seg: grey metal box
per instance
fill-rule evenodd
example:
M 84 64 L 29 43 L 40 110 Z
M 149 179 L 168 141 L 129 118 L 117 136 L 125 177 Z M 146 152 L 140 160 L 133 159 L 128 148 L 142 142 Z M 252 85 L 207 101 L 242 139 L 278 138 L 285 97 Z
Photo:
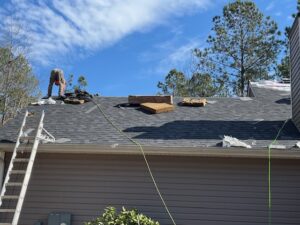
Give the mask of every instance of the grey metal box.
M 70 213 L 66 213 L 59 212 L 55 213 L 50 213 L 48 217 L 48 225 L 71 225 L 71 215 Z

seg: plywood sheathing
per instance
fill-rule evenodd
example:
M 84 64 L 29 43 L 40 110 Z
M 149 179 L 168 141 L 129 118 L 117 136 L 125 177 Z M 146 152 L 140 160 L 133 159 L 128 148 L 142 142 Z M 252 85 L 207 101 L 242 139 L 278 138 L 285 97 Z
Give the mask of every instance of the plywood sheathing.
M 169 112 L 174 110 L 174 106 L 170 104 L 164 103 L 143 103 L 139 106 L 141 106 L 141 108 L 151 113 L 157 114 L 158 113 Z
M 136 105 L 144 103 L 160 103 L 173 104 L 173 96 L 137 96 L 129 95 L 128 98 L 128 103 L 130 104 L 134 104 Z
M 181 102 L 180 104 L 184 106 L 193 106 L 198 107 L 205 106 L 207 104 L 207 100 L 204 98 L 184 98 Z

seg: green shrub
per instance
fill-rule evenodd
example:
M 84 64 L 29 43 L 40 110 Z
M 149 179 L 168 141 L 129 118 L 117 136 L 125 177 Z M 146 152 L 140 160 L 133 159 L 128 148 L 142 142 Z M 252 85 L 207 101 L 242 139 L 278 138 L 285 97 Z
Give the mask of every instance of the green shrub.
M 89 222 L 85 222 L 85 225 L 160 225 L 159 222 L 155 221 L 148 217 L 140 213 L 135 209 L 131 210 L 126 210 L 123 206 L 121 212 L 117 215 L 116 208 L 112 207 L 108 207 L 103 211 L 106 211 L 102 214 L 103 215 L 98 217 L 94 220 Z

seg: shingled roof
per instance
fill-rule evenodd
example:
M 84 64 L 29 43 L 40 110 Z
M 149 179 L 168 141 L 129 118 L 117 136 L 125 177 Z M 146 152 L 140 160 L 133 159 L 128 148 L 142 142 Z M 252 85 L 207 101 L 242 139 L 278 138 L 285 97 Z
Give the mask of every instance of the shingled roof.
M 204 107 L 184 107 L 176 104 L 182 99 L 176 97 L 173 103 L 177 106 L 173 112 L 158 114 L 149 114 L 136 107 L 121 106 L 128 101 L 126 97 L 94 97 L 94 101 L 98 103 L 115 124 L 128 135 L 145 146 L 208 147 L 216 147 L 221 142 L 224 135 L 232 136 L 244 141 L 254 148 L 264 148 L 272 142 L 285 120 L 289 119 L 277 142 L 290 148 L 300 139 L 300 134 L 290 119 L 291 111 L 289 92 L 256 87 L 251 88 L 256 97 L 234 98 L 208 98 L 209 103 Z M 120 134 L 103 116 L 93 102 L 80 105 L 57 104 L 53 105 L 29 106 L 28 110 L 36 115 L 29 118 L 29 121 L 37 121 L 42 110 L 46 111 L 45 128 L 59 140 L 67 144 L 79 144 L 114 145 L 120 146 L 133 145 L 130 141 Z M 8 122 L 4 127 L 0 128 L 0 142 L 15 142 L 24 112 L 23 110 L 16 118 Z

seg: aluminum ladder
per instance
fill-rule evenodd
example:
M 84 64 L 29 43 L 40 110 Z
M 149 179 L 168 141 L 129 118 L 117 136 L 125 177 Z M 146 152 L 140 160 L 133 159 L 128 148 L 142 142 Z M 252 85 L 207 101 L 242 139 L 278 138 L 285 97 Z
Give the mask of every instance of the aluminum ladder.
M 27 129 L 26 121 L 29 116 L 28 110 L 26 111 L 18 136 L 12 155 L 10 163 L 8 167 L 5 179 L 2 188 L 0 198 L 0 214 L 1 212 L 0 218 L 9 221 L 1 222 L 0 220 L 0 225 L 17 225 L 18 223 L 21 212 L 27 189 L 32 171 L 35 158 L 40 141 L 47 142 L 55 142 L 55 138 L 48 132 L 43 128 L 43 122 L 45 114 L 43 110 L 41 116 L 37 129 L 35 137 L 28 136 L 24 130 L 25 126 Z M 20 147 L 27 142 L 26 146 L 27 145 L 32 145 L 31 152 L 24 152 Z M 15 188 L 12 190 L 6 190 L 10 188 Z M 10 201 L 7 205 L 5 201 Z M 16 205 L 13 201 L 17 201 Z M 14 207 L 9 206 L 14 204 Z M 6 192 L 11 192 L 14 194 L 8 193 Z M 45 132 L 45 134 L 41 133 Z M 29 141 L 33 141 L 33 143 Z

